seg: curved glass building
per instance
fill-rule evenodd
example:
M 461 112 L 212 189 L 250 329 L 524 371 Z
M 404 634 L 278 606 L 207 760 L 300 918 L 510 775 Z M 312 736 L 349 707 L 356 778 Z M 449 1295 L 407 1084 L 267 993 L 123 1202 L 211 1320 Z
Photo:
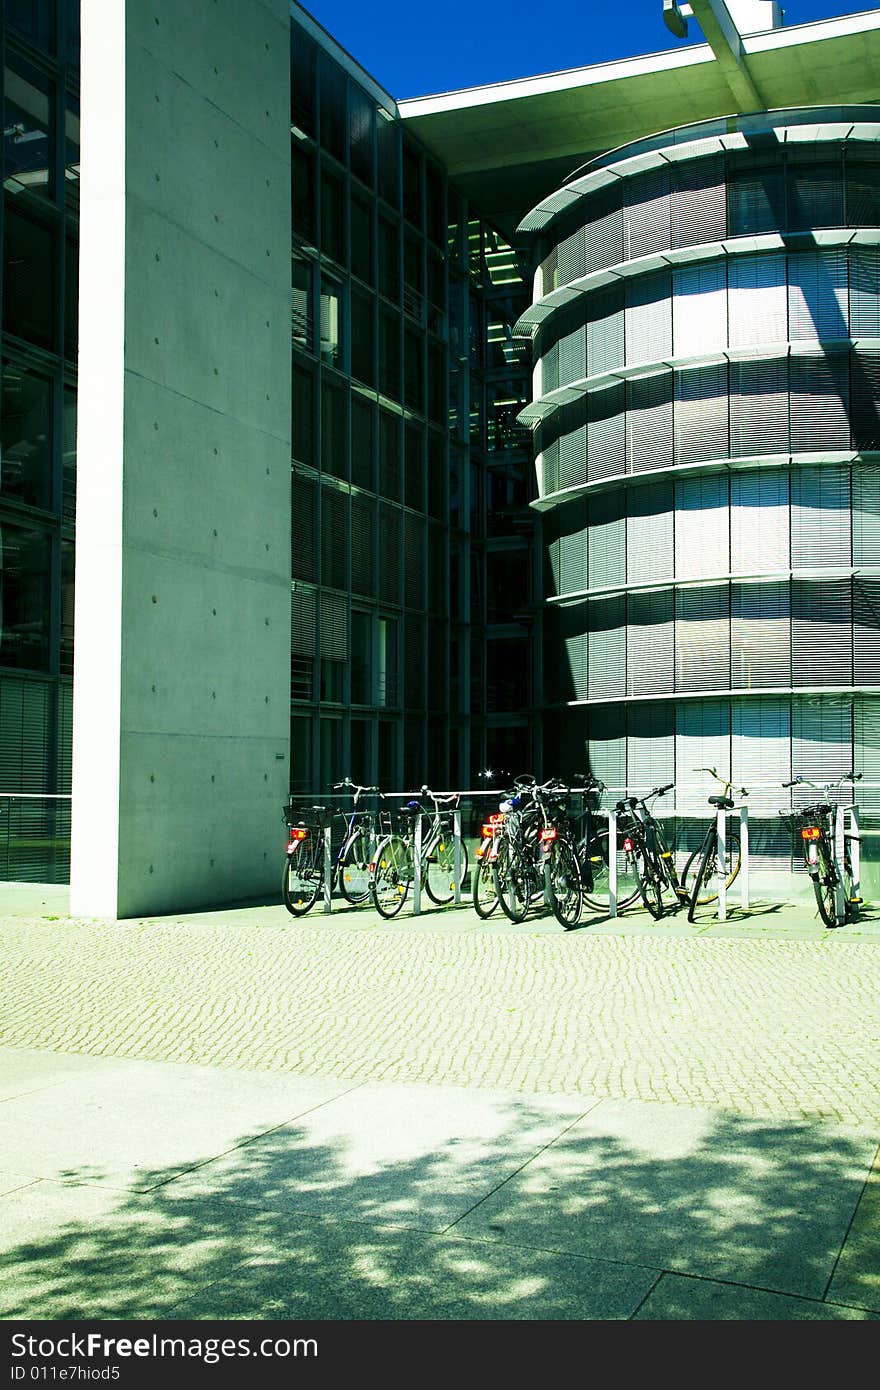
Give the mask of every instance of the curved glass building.
M 549 765 L 588 767 L 612 787 L 646 788 L 675 779 L 678 815 L 704 815 L 707 778 L 694 770 L 712 765 L 752 789 L 750 806 L 765 818 L 757 849 L 771 860 L 788 851 L 789 837 L 775 813 L 787 798 L 780 785 L 796 775 L 823 781 L 856 768 L 877 782 L 880 759 L 880 106 L 775 110 L 673 129 L 615 150 L 584 166 L 523 219 L 519 229 L 534 239 L 535 301 L 516 327 L 534 343 L 534 401 L 519 417 L 533 427 L 546 553 L 544 639 Z

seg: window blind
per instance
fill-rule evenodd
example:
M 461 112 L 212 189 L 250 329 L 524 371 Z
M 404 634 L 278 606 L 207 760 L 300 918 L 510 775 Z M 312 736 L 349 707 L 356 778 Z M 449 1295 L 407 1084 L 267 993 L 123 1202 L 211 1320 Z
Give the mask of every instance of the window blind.
M 826 465 L 793 469 L 791 480 L 791 560 L 793 568 L 827 568 L 833 566 L 849 566 L 851 562 L 851 505 L 850 470 L 844 465 Z
M 790 565 L 789 475 L 787 469 L 737 472 L 731 473 L 731 572 L 751 574 L 770 573 L 788 569 Z
M 674 607 L 672 590 L 637 592 L 628 594 L 627 613 L 627 695 L 668 694 L 674 687 Z
M 732 458 L 787 453 L 790 447 L 788 363 L 785 358 L 767 360 L 730 362 L 730 450 Z
M 727 474 L 718 473 L 696 478 L 678 480 L 675 489 L 675 575 L 680 578 L 693 578 L 727 573 L 729 568 L 730 532 L 729 487 Z
M 849 337 L 848 282 L 847 254 L 842 250 L 827 250 L 818 253 L 798 254 L 789 256 L 788 285 L 789 339 L 793 340 L 818 339 L 825 341 L 843 339 Z
M 673 492 L 671 482 L 656 482 L 632 490 L 629 495 L 629 508 L 626 537 L 627 557 L 627 579 L 630 584 L 670 579 L 674 572 L 673 527 Z
M 692 266 L 673 275 L 673 345 L 676 356 L 708 353 L 727 346 L 727 270 L 723 261 Z
M 792 686 L 848 685 L 852 683 L 852 586 L 850 580 L 792 580 Z
M 730 604 L 729 584 L 679 589 L 676 594 L 676 690 L 687 691 L 727 689 L 730 684 Z
M 626 363 L 652 362 L 666 358 L 672 352 L 672 307 L 669 276 L 649 276 L 629 282 L 626 293 Z
M 627 401 L 626 418 L 628 471 L 635 473 L 673 466 L 673 373 L 666 371 L 628 382 L 626 389 Z
M 731 688 L 758 689 L 787 687 L 791 685 L 791 642 L 790 587 L 788 579 L 772 582 L 750 583 L 733 583 L 731 588 Z
M 787 320 L 786 259 L 784 255 L 732 257 L 728 269 L 729 286 L 730 346 L 737 347 L 754 344 L 783 343 L 788 339 Z

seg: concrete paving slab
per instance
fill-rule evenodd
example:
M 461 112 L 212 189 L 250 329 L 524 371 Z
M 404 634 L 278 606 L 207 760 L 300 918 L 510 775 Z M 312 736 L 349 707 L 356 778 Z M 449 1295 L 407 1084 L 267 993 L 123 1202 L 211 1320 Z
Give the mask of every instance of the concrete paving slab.
M 872 1310 L 880 1315 L 880 1156 L 875 1156 L 873 1167 L 862 1195 L 833 1276 L 828 1294 L 829 1299 Z
M 56 1084 L 8 1099 L 0 1112 L 0 1166 L 32 1177 L 146 1190 L 286 1122 L 349 1090 L 352 1083 L 324 1078 L 313 1079 L 253 1071 L 234 1071 L 120 1059 L 96 1069 L 75 1070 Z M 47 1074 L 54 1075 L 52 1054 L 47 1054 Z
M 459 1222 L 455 1234 L 499 1238 L 507 1242 L 644 1264 L 816 1299 L 823 1298 L 877 1148 L 877 1135 L 856 1128 L 752 1120 L 723 1111 L 624 1101 L 604 1101 Z
M 879 1320 L 876 1315 L 866 1310 L 818 1300 L 791 1297 L 736 1285 L 672 1274 L 664 1274 L 634 1315 L 634 1320 L 688 1320 L 705 1321 L 726 1320 L 749 1321 L 817 1320 Z
M 0 1172 L 0 1196 L 17 1190 L 21 1188 L 32 1184 L 37 1180 L 30 1176 L 24 1174 L 11 1172 L 6 1169 Z
M 115 1059 L 78 1054 L 55 1054 L 39 1049 L 0 1047 L 0 1102 L 58 1085 L 77 1075 L 109 1069 L 118 1065 Z
M 249 1261 L 177 1307 L 169 1315 L 181 1319 L 338 1320 L 351 1319 L 485 1320 L 628 1319 L 640 1305 L 657 1279 L 656 1271 L 534 1250 L 411 1234 L 344 1223 L 312 1223 L 293 1229 L 287 1250 L 274 1258 Z
M 584 1097 L 528 1097 L 451 1087 L 363 1085 L 248 1145 L 245 1164 L 235 1151 L 176 1180 L 175 1193 L 210 1198 L 231 1190 L 236 1199 L 261 1206 L 267 1203 L 284 1209 L 372 1223 L 385 1223 L 442 1232 L 578 1120 L 594 1102 Z

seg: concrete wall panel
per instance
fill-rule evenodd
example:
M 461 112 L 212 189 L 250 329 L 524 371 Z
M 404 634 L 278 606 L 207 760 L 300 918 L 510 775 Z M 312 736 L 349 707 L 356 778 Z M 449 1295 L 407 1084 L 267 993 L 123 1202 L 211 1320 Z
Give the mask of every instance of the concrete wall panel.
M 141 65 L 145 52 L 169 72 L 179 76 L 224 117 L 232 119 L 257 142 L 264 145 L 283 159 L 289 142 L 290 24 L 289 5 L 275 0 L 153 0 L 128 0 L 128 65 Z
M 290 506 L 290 338 L 289 19 L 287 5 L 261 0 L 129 3 L 109 24 L 104 0 L 83 0 L 83 208 L 80 300 L 106 309 L 87 320 L 81 357 L 71 910 L 127 916 L 247 897 L 277 889 L 281 815 L 289 774 Z

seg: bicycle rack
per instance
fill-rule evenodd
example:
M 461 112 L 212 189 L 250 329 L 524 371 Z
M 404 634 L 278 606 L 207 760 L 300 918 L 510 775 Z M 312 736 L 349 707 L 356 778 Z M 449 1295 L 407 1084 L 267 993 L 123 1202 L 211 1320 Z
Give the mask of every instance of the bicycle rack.
M 725 868 L 726 830 L 727 811 L 720 807 L 717 812 L 716 824 L 718 839 L 718 919 L 725 922 L 727 911 L 727 890 Z M 742 805 L 739 809 L 740 825 L 740 848 L 741 852 L 740 885 L 741 907 L 748 911 L 750 899 L 749 870 L 749 832 L 748 807 Z M 617 918 L 617 854 L 611 852 L 611 847 L 617 845 L 617 811 L 611 808 L 608 813 L 609 875 L 609 917 Z M 854 878 L 856 872 L 854 859 Z
M 860 895 L 860 838 L 857 806 L 837 806 L 835 816 L 835 843 L 834 848 L 837 864 L 843 868 L 847 841 L 850 847 L 850 861 L 852 873 L 852 890 L 855 896 Z M 836 905 L 840 920 L 844 920 L 849 909 L 844 897 L 842 874 L 839 874 L 835 891 Z M 847 818 L 850 823 L 847 830 Z

